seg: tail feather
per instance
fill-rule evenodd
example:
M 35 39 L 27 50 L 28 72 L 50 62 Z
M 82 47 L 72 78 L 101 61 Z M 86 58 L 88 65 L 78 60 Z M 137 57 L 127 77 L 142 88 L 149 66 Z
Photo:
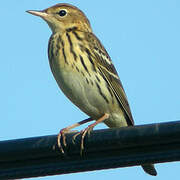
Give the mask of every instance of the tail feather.
M 157 172 L 153 164 L 146 164 L 142 165 L 143 170 L 150 175 L 155 176 L 157 175 Z

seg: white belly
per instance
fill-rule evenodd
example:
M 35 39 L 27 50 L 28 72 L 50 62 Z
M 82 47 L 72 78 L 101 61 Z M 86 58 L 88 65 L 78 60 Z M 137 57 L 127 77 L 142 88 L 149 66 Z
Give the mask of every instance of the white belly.
M 91 82 L 90 83 L 90 79 L 88 84 L 85 78 L 82 74 L 76 72 L 72 72 L 65 69 L 59 68 L 55 68 L 52 70 L 55 78 L 60 88 L 69 99 L 78 107 L 85 113 L 91 117 L 96 120 L 102 116 L 106 113 L 110 114 L 110 117 L 104 122 L 107 126 L 112 127 L 116 127 L 127 126 L 127 124 L 122 111 L 120 108 L 117 110 L 113 111 L 112 108 L 112 103 L 110 95 L 106 98 L 110 99 L 108 104 L 102 96 L 100 96 L 99 92 L 95 84 L 96 82 L 95 80 Z M 109 94 L 106 92 L 104 92 L 105 95 Z M 92 76 L 91 78 L 94 79 Z

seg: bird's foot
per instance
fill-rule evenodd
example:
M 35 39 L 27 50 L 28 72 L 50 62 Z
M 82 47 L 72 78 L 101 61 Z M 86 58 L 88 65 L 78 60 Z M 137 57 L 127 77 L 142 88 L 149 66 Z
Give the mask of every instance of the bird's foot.
M 65 148 L 67 145 L 66 140 L 66 136 L 65 135 L 69 130 L 66 129 L 68 128 L 64 128 L 62 129 L 61 129 L 57 137 L 57 142 L 59 149 L 62 154 L 65 154 L 65 151 L 64 151 L 63 146 L 64 146 Z M 62 138 L 62 142 L 61 144 L 61 137 Z M 62 144 L 63 142 L 63 145 L 62 147 Z
M 81 135 L 80 152 L 80 155 L 82 155 L 84 148 L 84 139 L 87 133 L 90 134 L 90 133 L 93 129 L 94 128 L 94 124 L 92 124 L 90 125 L 86 128 L 77 133 L 73 136 L 73 142 L 75 142 L 76 137 L 79 135 Z

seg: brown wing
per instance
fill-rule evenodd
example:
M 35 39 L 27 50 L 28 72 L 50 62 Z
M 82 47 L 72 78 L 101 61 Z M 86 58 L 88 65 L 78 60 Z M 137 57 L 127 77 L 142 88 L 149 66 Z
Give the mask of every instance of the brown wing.
M 125 114 L 127 117 L 127 124 L 130 125 L 134 125 L 133 117 L 132 116 L 125 92 L 116 70 L 107 52 L 95 35 L 91 33 L 88 33 L 88 40 L 92 41 L 93 42 L 89 44 L 92 44 L 91 51 L 93 52 L 94 56 L 95 59 L 96 57 L 97 66 L 109 85 L 123 110 L 124 110 Z

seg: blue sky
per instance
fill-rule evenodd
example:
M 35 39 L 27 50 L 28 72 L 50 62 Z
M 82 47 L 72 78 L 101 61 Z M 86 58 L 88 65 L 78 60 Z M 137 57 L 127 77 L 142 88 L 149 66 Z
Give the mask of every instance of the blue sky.
M 86 1 L 82 0 L 70 1 L 63 1 L 77 6 L 84 11 L 91 23 L 94 32 L 99 38 L 106 48 L 114 63 L 125 88 L 136 124 L 145 124 L 180 120 L 180 94 L 179 72 L 180 64 L 180 1 L 176 0 L 131 0 L 123 1 L 113 0 L 108 2 L 92 0 Z M 5 140 L 54 134 L 58 133 L 60 129 L 87 117 L 68 100 L 59 89 L 51 73 L 48 62 L 47 51 L 47 45 L 51 32 L 46 23 L 41 19 L 26 13 L 25 11 L 34 9 L 41 10 L 60 2 L 56 0 L 46 1 L 42 0 L 26 1 L 28 0 L 1 1 L 0 11 L 1 19 L 0 34 L 1 38 L 0 69 L 1 74 L 0 79 L 1 87 L 0 100 L 0 107 L 1 111 L 0 116 L 1 121 L 0 132 L 0 139 Z M 140 180 L 146 179 L 149 180 L 155 178 L 145 174 L 140 167 L 133 167 L 129 168 L 124 168 L 73 174 L 58 176 L 52 176 L 34 179 L 66 180 L 76 178 L 80 180 L 96 178 L 110 179 L 114 178 L 130 180 L 135 177 Z M 170 177 L 175 180 L 179 179 L 178 170 L 179 172 L 180 163 L 165 163 L 156 165 L 158 173 L 156 180 L 169 180 Z M 105 128 L 105 126 L 101 125 L 96 128 Z

